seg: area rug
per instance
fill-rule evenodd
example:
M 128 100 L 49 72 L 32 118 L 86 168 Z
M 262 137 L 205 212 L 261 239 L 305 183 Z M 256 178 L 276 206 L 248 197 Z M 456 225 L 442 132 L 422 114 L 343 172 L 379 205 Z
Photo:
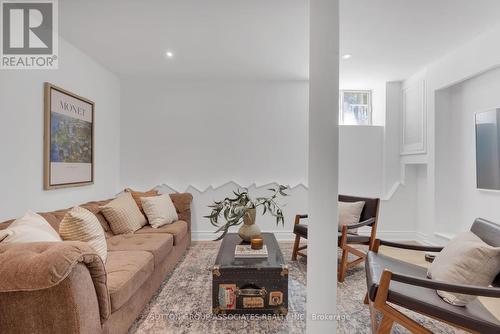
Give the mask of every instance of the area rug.
M 289 266 L 289 313 L 286 318 L 276 318 L 250 317 L 234 319 L 225 319 L 213 317 L 211 313 L 211 271 L 220 243 L 207 241 L 208 242 L 194 242 L 184 258 L 162 285 L 130 329 L 130 333 L 138 334 L 153 333 L 246 333 L 250 334 L 269 333 L 305 333 L 306 277 L 306 263 L 303 259 L 298 261 L 290 261 L 293 243 L 287 242 L 280 242 L 280 247 Z M 368 308 L 362 303 L 366 290 L 364 267 L 361 265 L 351 269 L 348 273 L 344 283 L 338 283 L 337 302 L 337 333 L 371 333 L 370 326 L 370 318 Z M 412 312 L 405 313 L 435 333 L 463 333 L 443 324 Z M 403 327 L 395 326 L 392 333 L 409 333 Z

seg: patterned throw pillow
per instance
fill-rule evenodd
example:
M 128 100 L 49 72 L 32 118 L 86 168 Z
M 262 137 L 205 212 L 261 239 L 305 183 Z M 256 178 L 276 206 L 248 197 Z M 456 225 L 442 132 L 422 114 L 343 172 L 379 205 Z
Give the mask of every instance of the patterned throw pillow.
M 98 219 L 93 213 L 86 209 L 77 206 L 68 211 L 61 222 L 59 228 L 59 233 L 63 240 L 72 241 L 78 241 L 87 242 L 96 252 L 105 264 L 107 257 L 107 246 L 104 231 Z
M 169 195 L 165 193 L 164 195 L 152 197 L 145 197 L 141 198 L 143 208 L 150 224 L 153 228 L 157 228 L 166 224 L 170 224 L 178 220 L 178 216 L 174 205 Z
M 146 197 L 152 197 L 157 196 L 159 195 L 158 191 L 154 189 L 144 192 L 135 191 L 129 188 L 126 188 L 125 191 L 130 193 L 140 210 L 143 214 L 145 213 L 142 206 L 141 198 Z
M 108 221 L 112 231 L 115 234 L 133 233 L 148 223 L 146 219 L 139 209 L 130 193 L 125 192 L 101 208 L 103 214 Z

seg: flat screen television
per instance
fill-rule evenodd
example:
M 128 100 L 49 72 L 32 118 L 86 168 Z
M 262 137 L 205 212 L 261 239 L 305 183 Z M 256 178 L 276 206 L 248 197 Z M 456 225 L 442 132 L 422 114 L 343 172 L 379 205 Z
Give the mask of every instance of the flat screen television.
M 500 191 L 500 108 L 476 113 L 475 121 L 476 133 L 476 170 L 477 188 L 484 190 L 495 190 Z

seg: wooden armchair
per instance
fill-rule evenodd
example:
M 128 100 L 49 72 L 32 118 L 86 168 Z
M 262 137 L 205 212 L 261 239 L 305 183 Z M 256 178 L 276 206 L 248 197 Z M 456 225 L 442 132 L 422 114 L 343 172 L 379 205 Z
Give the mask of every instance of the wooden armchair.
M 366 257 L 366 253 L 361 249 L 353 247 L 353 245 L 366 245 L 370 249 L 373 247 L 376 236 L 376 232 L 378 219 L 379 207 L 380 202 L 378 198 L 366 198 L 342 195 L 339 195 L 338 200 L 341 202 L 353 202 L 364 201 L 365 205 L 361 214 L 360 223 L 348 226 L 344 224 L 338 237 L 338 245 L 342 250 L 342 256 L 338 268 L 338 281 L 343 282 L 348 269 L 364 261 Z M 292 257 L 292 260 L 296 260 L 298 255 L 306 257 L 306 254 L 300 251 L 307 248 L 307 246 L 300 246 L 301 237 L 307 239 L 307 233 L 308 225 L 300 222 L 301 220 L 309 217 L 306 215 L 296 215 L 294 228 L 295 240 Z M 355 234 L 348 231 L 366 226 L 371 229 L 369 236 Z M 357 257 L 349 263 L 348 255 L 352 254 Z
M 415 312 L 428 316 L 469 332 L 486 334 L 491 333 L 500 333 L 500 322 L 476 299 L 465 307 L 451 305 L 442 300 L 437 294 L 435 290 L 440 290 L 484 297 L 500 298 L 500 272 L 491 287 L 483 287 L 455 284 L 432 280 L 427 278 L 427 269 L 416 265 L 388 257 L 378 253 L 378 249 L 380 245 L 418 251 L 440 252 L 443 247 L 420 246 L 377 240 L 368 255 L 365 266 L 368 291 L 364 302 L 370 306 L 372 333 L 390 333 L 395 321 L 413 333 L 422 334 L 428 334 L 432 332 L 396 309 L 391 304 L 397 305 Z M 496 247 L 500 247 L 500 226 L 482 219 L 476 219 L 470 230 L 487 243 Z M 376 312 L 380 312 L 382 316 L 381 323 L 377 323 Z

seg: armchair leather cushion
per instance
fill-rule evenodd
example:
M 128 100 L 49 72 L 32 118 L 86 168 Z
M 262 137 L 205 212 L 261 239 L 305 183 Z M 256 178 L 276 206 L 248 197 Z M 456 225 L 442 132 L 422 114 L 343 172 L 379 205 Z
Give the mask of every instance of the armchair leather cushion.
M 308 231 L 308 225 L 306 224 L 295 224 L 293 233 L 296 234 L 300 235 L 302 237 L 307 239 Z
M 476 299 L 464 307 L 454 306 L 445 302 L 436 294 L 435 290 L 402 283 L 392 280 L 389 288 L 388 299 L 389 302 L 423 314 L 474 330 L 480 333 L 499 333 L 500 329 L 500 322 Z M 369 251 L 365 265 L 366 271 L 368 294 L 370 300 L 374 301 L 375 299 L 381 276 L 385 269 L 402 274 L 415 276 L 421 278 L 426 278 L 427 271 L 425 268 Z
M 448 244 L 435 258 L 428 271 L 428 277 L 437 280 L 454 284 L 462 284 L 487 287 L 491 284 L 500 271 L 500 247 L 494 247 L 487 244 L 481 240 L 478 236 L 471 232 L 465 232 L 459 234 L 453 239 Z M 453 305 L 463 306 L 475 299 L 475 296 L 455 293 L 444 291 L 437 291 L 438 295 L 442 297 L 445 301 Z

